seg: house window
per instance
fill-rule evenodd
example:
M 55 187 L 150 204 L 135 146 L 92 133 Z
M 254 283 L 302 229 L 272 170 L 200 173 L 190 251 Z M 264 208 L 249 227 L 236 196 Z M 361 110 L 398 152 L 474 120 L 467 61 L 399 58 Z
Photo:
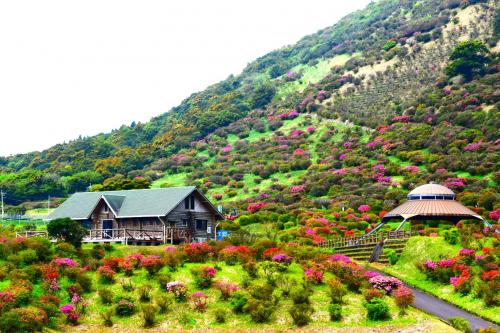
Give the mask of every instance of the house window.
M 191 196 L 186 197 L 184 201 L 185 210 L 186 209 L 191 210 L 194 210 L 195 206 L 195 200 L 194 195 L 189 195 Z
M 104 206 L 103 210 L 106 214 L 107 213 L 109 212 L 108 207 L 105 203 Z
M 207 230 L 207 225 L 208 221 L 206 220 L 196 219 L 196 230 Z
M 181 225 L 185 227 L 187 227 L 188 223 L 188 219 L 182 219 L 181 221 Z

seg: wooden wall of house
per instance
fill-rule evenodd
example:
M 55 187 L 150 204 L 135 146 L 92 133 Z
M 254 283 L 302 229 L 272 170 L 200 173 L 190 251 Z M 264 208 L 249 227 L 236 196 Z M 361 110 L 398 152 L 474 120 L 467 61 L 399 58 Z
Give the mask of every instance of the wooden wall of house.
M 106 204 L 104 200 L 101 199 L 94 210 L 94 211 L 91 216 L 92 224 L 92 229 L 102 229 L 103 225 L 102 220 L 109 219 L 113 220 L 113 228 L 115 229 L 119 227 L 118 222 L 115 220 L 114 215 L 110 208 L 109 207 L 107 212 L 106 213 L 105 208 Z
M 215 237 L 216 216 L 210 209 L 207 204 L 202 201 L 202 197 L 195 192 L 195 201 L 194 210 L 186 209 L 183 201 L 168 214 L 166 218 L 170 225 L 178 227 L 186 226 L 183 221 L 187 219 L 187 227 L 192 237 L 202 239 L 214 239 Z M 201 230 L 196 230 L 196 219 L 203 220 L 207 220 L 207 229 Z M 210 233 L 207 232 L 208 229 Z

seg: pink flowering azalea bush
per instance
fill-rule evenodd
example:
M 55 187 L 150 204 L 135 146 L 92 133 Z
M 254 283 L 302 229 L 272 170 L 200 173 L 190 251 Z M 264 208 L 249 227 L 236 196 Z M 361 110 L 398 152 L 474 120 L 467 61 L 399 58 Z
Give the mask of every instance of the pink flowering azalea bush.
M 185 284 L 179 281 L 173 281 L 168 283 L 167 282 L 166 289 L 169 293 L 172 293 L 174 297 L 177 302 L 182 302 L 186 300 L 188 290 Z
M 219 279 L 214 282 L 214 288 L 220 291 L 222 300 L 228 300 L 234 292 L 238 291 L 238 289 L 239 289 L 237 284 L 233 283 L 226 279 Z
M 184 252 L 190 262 L 205 262 L 209 257 L 213 256 L 214 252 L 213 248 L 207 243 L 203 242 L 204 243 L 193 243 L 189 244 L 184 247 Z
M 198 267 L 193 267 L 191 270 L 191 274 L 193 275 L 195 283 L 199 288 L 209 288 L 212 284 L 214 278 L 218 270 L 213 267 L 209 266 L 200 266 Z
M 204 293 L 201 291 L 196 291 L 198 292 L 194 292 L 191 296 L 191 299 L 193 303 L 193 307 L 195 311 L 201 312 L 205 312 L 208 304 L 208 296 Z
M 74 325 L 78 324 L 78 320 L 80 316 L 77 312 L 74 305 L 72 304 L 66 304 L 60 307 L 60 312 L 66 316 L 66 321 L 71 324 Z
M 379 275 L 380 276 L 375 276 L 369 279 L 370 284 L 375 288 L 386 292 L 386 294 L 390 294 L 395 290 L 401 286 L 402 286 L 402 282 L 398 279 L 394 277 L 385 276 Z

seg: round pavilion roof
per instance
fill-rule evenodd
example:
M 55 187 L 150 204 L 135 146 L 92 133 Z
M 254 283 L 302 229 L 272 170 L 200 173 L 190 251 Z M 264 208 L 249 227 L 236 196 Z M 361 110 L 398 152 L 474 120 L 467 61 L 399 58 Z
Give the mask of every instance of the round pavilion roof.
M 383 222 L 394 218 L 415 219 L 439 219 L 455 221 L 462 219 L 477 219 L 482 220 L 481 216 L 475 212 L 464 206 L 460 202 L 456 201 L 454 192 L 446 187 L 438 184 L 431 183 L 420 186 L 411 191 L 408 195 L 408 201 L 395 208 L 384 216 Z
M 437 184 L 430 183 L 428 184 L 422 185 L 417 187 L 410 192 L 409 192 L 408 196 L 415 195 L 454 195 L 454 192 L 448 188 L 444 186 Z

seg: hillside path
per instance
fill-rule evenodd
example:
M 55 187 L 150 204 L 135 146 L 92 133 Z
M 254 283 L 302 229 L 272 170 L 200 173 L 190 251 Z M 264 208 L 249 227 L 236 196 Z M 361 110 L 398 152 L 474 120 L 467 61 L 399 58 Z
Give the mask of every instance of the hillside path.
M 408 284 L 404 283 L 404 285 L 411 289 L 415 295 L 414 307 L 419 309 L 429 314 L 436 316 L 447 323 L 449 317 L 461 317 L 467 319 L 469 322 L 472 332 L 475 332 L 481 328 L 493 327 L 500 333 L 500 326 L 464 310 L 452 304 L 438 298 Z M 377 270 L 380 274 L 388 276 L 390 275 Z M 373 270 L 373 267 L 369 268 Z

